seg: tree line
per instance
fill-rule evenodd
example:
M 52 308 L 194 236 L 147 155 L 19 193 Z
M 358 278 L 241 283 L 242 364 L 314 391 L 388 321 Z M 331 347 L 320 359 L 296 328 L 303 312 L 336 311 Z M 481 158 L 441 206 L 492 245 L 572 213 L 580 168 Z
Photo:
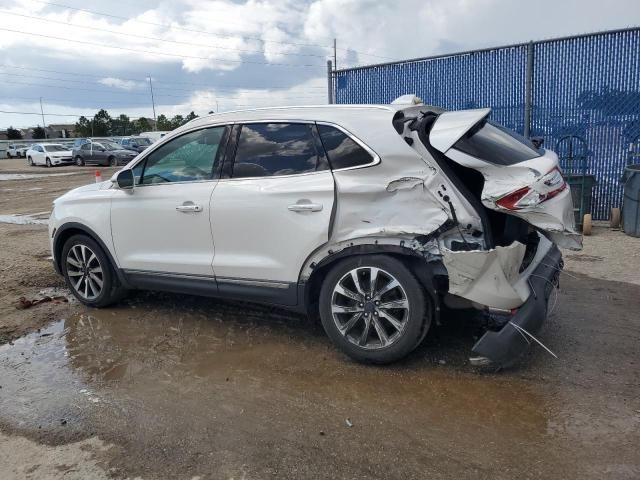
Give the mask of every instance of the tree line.
M 75 125 L 75 135 L 80 137 L 97 136 L 118 136 L 135 135 L 147 131 L 153 130 L 152 125 L 152 119 L 141 117 L 132 121 L 129 116 L 122 114 L 116 117 L 111 117 L 107 110 L 101 109 L 96 113 L 92 119 L 82 116 L 78 120 Z M 156 122 L 157 130 L 163 131 L 167 131 L 175 129 L 193 119 L 199 117 L 192 111 L 186 116 L 179 115 L 169 118 L 163 114 L 158 116 Z
M 152 131 L 152 119 L 141 117 L 132 121 L 128 115 L 121 114 L 114 118 L 105 110 L 101 108 L 91 119 L 81 115 L 75 125 L 75 136 L 80 137 L 103 136 L 121 136 L 136 135 L 142 132 Z M 192 110 L 187 116 L 178 115 L 170 118 L 163 114 L 158 116 L 156 122 L 157 130 L 162 131 L 169 131 L 177 128 L 198 117 Z M 17 140 L 22 139 L 21 131 L 10 126 L 7 130 L 7 138 L 10 140 Z M 45 130 L 42 126 L 38 126 L 33 129 L 32 134 L 32 139 L 46 139 Z

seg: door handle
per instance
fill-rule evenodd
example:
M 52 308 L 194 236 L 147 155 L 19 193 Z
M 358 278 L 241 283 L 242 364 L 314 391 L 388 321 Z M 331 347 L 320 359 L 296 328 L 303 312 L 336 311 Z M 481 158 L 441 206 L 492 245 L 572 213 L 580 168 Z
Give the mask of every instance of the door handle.
M 193 212 L 200 212 L 203 210 L 202 206 L 195 204 L 192 202 L 185 202 L 184 204 L 176 207 L 176 210 L 180 212 L 186 213 Z
M 323 204 L 303 203 L 296 203 L 288 206 L 288 211 L 299 212 L 315 212 L 322 211 L 323 207 Z

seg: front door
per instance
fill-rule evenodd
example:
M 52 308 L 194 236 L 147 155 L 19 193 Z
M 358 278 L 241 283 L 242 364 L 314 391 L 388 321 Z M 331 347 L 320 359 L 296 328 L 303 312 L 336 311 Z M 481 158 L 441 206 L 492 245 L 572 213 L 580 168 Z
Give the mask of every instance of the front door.
M 150 273 L 213 277 L 212 265 L 214 250 L 210 219 L 210 199 L 217 182 L 215 171 L 219 155 L 219 147 L 225 135 L 226 127 L 211 127 L 190 132 L 175 138 L 155 149 L 133 167 L 136 186 L 131 190 L 118 190 L 114 192 L 111 210 L 112 231 L 115 250 L 119 264 L 124 270 Z
M 212 224 L 216 250 L 213 265 L 221 292 L 225 283 L 236 285 L 252 285 L 279 288 L 292 288 L 297 281 L 302 266 L 309 255 L 328 240 L 330 220 L 334 201 L 334 180 L 323 153 L 314 140 L 313 125 L 301 123 L 254 123 L 241 126 L 233 167 L 228 178 L 221 178 L 212 196 Z

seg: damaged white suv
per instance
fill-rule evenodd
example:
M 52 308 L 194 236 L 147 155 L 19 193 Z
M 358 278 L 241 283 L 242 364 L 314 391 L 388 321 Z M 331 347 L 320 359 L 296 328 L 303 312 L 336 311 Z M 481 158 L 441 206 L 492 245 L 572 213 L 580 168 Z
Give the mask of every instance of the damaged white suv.
M 556 155 L 489 121 L 490 109 L 446 112 L 426 105 L 330 105 L 262 109 L 217 114 L 195 119 L 154 144 L 108 181 L 75 189 L 55 200 L 49 227 L 54 264 L 80 302 L 100 308 L 119 300 L 127 289 L 150 289 L 264 302 L 318 315 L 329 337 L 343 352 L 360 361 L 389 363 L 410 353 L 452 305 L 478 309 L 487 316 L 486 331 L 473 348 L 475 362 L 509 365 L 527 348 L 529 335 L 538 331 L 546 316 L 547 301 L 563 265 L 557 245 L 580 249 L 581 237 L 575 230 L 570 192 L 560 172 Z

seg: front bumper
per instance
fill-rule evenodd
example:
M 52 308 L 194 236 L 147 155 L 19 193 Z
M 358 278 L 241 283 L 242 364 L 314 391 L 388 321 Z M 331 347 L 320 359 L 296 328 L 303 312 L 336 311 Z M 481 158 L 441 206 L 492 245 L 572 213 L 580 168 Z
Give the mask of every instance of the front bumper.
M 52 158 L 51 161 L 52 165 L 56 165 L 69 164 L 73 163 L 73 159 L 70 157 L 66 157 L 64 158 Z
M 473 352 L 493 366 L 504 367 L 512 365 L 528 348 L 532 340 L 512 325 L 513 323 L 534 335 L 539 331 L 547 316 L 547 304 L 552 290 L 558 285 L 560 272 L 563 266 L 562 256 L 557 246 L 553 245 L 529 277 L 529 282 L 531 293 L 528 299 L 499 331 L 487 331 L 472 348 Z

